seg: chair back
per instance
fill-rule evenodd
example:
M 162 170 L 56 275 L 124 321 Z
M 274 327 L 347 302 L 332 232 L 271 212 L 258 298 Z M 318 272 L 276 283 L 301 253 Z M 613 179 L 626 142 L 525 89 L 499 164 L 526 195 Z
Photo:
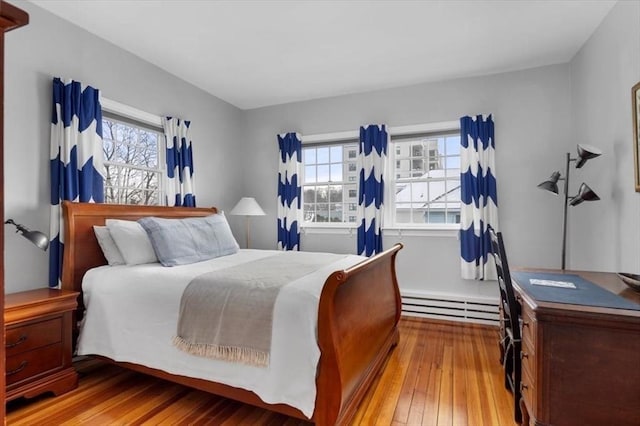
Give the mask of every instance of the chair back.
M 490 226 L 487 227 L 491 238 L 491 250 L 495 263 L 499 286 L 500 294 L 500 302 L 502 306 L 506 322 L 505 326 L 509 328 L 512 333 L 515 340 L 520 340 L 521 334 L 519 323 L 520 311 L 520 307 L 516 300 L 508 265 L 507 257 L 501 232 L 497 232 Z

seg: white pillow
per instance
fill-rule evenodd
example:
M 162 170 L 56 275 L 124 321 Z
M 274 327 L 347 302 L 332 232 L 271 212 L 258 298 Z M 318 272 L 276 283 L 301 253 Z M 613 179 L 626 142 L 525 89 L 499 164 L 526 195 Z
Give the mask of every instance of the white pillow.
M 107 219 L 106 224 L 107 228 L 121 253 L 124 260 L 127 265 L 134 265 L 159 262 L 146 232 L 141 225 L 134 221 L 130 221 L 113 219 Z
M 106 260 L 110 266 L 122 265 L 126 264 L 121 253 L 106 226 L 93 226 L 94 232 L 96 236 L 98 243 L 101 248 Z

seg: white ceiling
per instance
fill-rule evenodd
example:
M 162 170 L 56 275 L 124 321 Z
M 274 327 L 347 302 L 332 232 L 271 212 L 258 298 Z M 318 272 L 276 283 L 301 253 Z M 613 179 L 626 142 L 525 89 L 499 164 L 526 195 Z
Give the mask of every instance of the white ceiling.
M 72 0 L 31 0 L 35 4 L 54 13 L 224 100 L 243 109 L 455 78 L 510 71 L 569 61 L 594 31 L 616 1 L 555 0 L 521 1 L 454 0 L 408 1 L 355 0 L 349 1 L 263 1 L 148 0 L 144 1 Z

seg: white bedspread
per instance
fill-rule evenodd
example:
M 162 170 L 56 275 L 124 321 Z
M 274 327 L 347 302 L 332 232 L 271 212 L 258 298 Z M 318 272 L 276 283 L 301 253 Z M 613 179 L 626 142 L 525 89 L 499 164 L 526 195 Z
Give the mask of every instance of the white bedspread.
M 317 343 L 317 317 L 319 297 L 325 280 L 331 272 L 354 265 L 365 258 L 351 255 L 282 287 L 274 308 L 271 362 L 269 367 L 263 368 L 193 356 L 177 349 L 172 343 L 176 330 L 181 296 L 184 289 L 194 277 L 206 272 L 231 266 L 279 253 L 266 250 L 242 250 L 236 254 L 194 264 L 172 267 L 163 267 L 158 263 L 133 266 L 105 266 L 89 270 L 82 281 L 86 311 L 78 343 L 78 355 L 102 355 L 117 361 L 130 362 L 180 375 L 206 379 L 253 391 L 267 404 L 283 403 L 299 409 L 307 417 L 312 417 L 316 393 L 315 378 L 320 353 Z

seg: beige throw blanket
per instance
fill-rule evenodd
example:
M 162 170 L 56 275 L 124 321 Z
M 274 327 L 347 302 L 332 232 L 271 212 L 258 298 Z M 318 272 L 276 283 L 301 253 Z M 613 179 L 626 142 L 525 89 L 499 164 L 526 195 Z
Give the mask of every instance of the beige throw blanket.
M 273 311 L 276 299 L 281 287 L 293 281 L 345 257 L 344 255 L 287 251 L 276 255 L 235 266 L 203 274 L 193 279 L 186 288 L 182 296 L 179 315 L 177 335 L 174 340 L 175 347 L 195 355 L 265 367 L 269 364 L 272 330 Z

